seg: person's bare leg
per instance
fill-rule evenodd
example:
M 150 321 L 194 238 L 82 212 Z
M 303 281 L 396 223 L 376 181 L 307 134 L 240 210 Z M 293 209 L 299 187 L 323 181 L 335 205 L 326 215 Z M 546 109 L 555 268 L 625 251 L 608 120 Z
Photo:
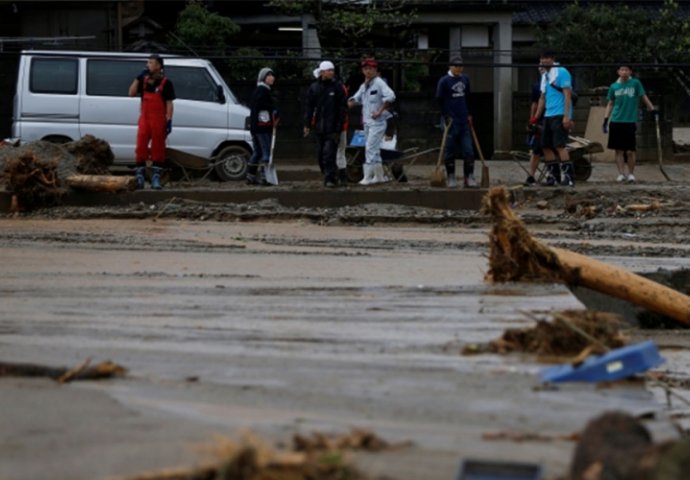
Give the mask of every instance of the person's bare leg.
M 636 152 L 634 151 L 628 151 L 627 153 L 628 163 L 627 161 L 628 167 L 628 172 L 631 176 L 634 172 L 634 171 L 636 164 Z
M 624 151 L 620 150 L 615 150 L 615 159 L 618 170 L 620 175 L 625 175 L 624 156 Z
M 528 171 L 530 176 L 534 177 L 540 160 L 540 155 L 532 154 L 529 161 Z

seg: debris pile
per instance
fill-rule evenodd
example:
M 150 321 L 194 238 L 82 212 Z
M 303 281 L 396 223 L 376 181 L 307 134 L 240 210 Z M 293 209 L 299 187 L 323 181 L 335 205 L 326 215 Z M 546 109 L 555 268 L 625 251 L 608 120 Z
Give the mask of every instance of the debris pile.
M 76 172 L 86 175 L 106 175 L 110 174 L 109 167 L 114 163 L 114 155 L 108 143 L 91 135 L 86 135 L 79 140 L 67 143 L 64 146 L 65 150 L 71 154 L 75 159 L 75 168 Z
M 108 143 L 91 135 L 87 135 L 79 140 L 61 145 L 44 141 L 31 142 L 21 146 L 5 146 L 0 149 L 0 169 L 6 188 L 14 194 L 13 209 L 23 208 L 29 210 L 36 207 L 56 205 L 66 191 L 64 187 L 79 188 L 94 191 L 110 191 L 129 190 L 134 188 L 136 182 L 128 177 L 117 177 L 109 175 L 109 167 L 113 164 L 114 156 Z
M 552 321 L 539 319 L 534 327 L 519 329 L 507 329 L 501 337 L 486 344 L 471 344 L 464 347 L 462 353 L 466 355 L 485 353 L 528 353 L 548 357 L 566 357 L 575 356 L 579 357 L 585 353 L 590 354 L 604 353 L 604 347 L 611 348 L 618 348 L 626 345 L 628 341 L 621 329 L 625 324 L 624 320 L 616 314 L 584 310 L 569 310 L 560 312 L 554 312 Z
M 294 435 L 291 448 L 279 450 L 271 448 L 265 441 L 250 433 L 243 434 L 239 442 L 220 436 L 209 449 L 217 460 L 195 468 L 173 468 L 127 477 L 126 480 L 248 480 L 270 479 L 275 480 L 362 480 L 366 478 L 353 464 L 349 453 L 354 450 L 364 450 L 377 452 L 395 447 L 368 430 L 353 429 L 350 433 L 337 436 L 331 436 L 316 432 L 309 436 Z

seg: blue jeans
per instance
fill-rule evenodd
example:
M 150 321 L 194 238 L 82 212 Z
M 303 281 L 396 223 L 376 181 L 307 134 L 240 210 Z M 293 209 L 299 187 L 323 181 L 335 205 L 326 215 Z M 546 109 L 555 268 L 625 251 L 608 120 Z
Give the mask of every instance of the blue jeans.
M 258 133 L 256 134 L 252 134 L 252 139 L 254 150 L 252 155 L 249 160 L 248 164 L 254 166 L 261 164 L 267 165 L 269 161 L 272 135 L 271 133 Z
M 473 147 L 470 128 L 468 122 L 461 122 L 454 119 L 448 133 L 445 151 L 445 164 L 448 175 L 455 175 L 455 159 L 460 158 L 464 159 L 463 166 L 463 173 L 465 177 L 474 173 L 474 161 L 475 155 Z

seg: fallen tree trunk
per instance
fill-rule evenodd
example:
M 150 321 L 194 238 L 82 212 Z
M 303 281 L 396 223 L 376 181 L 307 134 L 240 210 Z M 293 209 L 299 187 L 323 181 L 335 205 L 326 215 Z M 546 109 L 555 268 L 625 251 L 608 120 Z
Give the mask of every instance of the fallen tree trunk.
M 87 360 L 73 369 L 33 364 L 0 362 L 0 377 L 47 377 L 62 383 L 67 383 L 76 380 L 97 380 L 123 376 L 127 373 L 127 369 L 119 365 L 109 361 L 105 361 L 93 366 L 89 366 L 91 361 Z
M 531 236 L 522 222 L 510 208 L 508 194 L 504 187 L 493 187 L 484 198 L 482 211 L 493 216 L 494 226 L 490 235 L 490 269 L 486 277 L 487 281 L 504 281 L 535 280 L 564 282 L 573 285 L 579 285 L 625 300 L 671 318 L 686 325 L 690 325 L 690 297 L 672 289 L 625 270 L 571 251 L 550 247 L 538 241 Z
M 116 192 L 126 190 L 134 190 L 136 187 L 136 179 L 132 176 L 95 175 L 70 175 L 65 180 L 66 185 L 72 188 L 77 189 L 100 192 Z

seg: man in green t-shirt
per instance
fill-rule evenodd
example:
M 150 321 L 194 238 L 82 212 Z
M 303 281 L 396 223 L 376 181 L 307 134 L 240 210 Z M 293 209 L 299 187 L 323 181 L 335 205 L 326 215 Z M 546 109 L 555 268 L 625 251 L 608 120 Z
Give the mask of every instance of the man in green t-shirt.
M 615 150 L 615 158 L 619 174 L 617 178 L 618 182 L 626 181 L 630 183 L 635 182 L 634 171 L 636 159 L 636 124 L 638 117 L 639 99 L 641 98 L 649 110 L 658 116 L 658 112 L 647 96 L 641 82 L 637 79 L 632 77 L 632 68 L 627 65 L 621 65 L 617 72 L 619 76 L 616 82 L 610 85 L 607 97 L 608 101 L 605 112 L 605 116 L 602 128 L 604 133 L 609 133 L 607 148 Z M 625 160 L 627 156 L 628 174 L 625 174 Z

